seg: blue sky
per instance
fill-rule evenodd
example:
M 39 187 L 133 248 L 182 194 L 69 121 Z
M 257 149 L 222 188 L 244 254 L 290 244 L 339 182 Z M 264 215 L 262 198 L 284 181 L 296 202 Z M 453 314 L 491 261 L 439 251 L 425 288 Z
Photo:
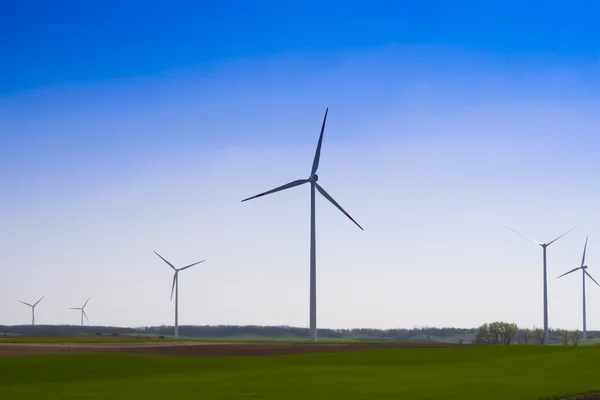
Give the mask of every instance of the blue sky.
M 357 2 L 348 3 L 307 1 L 299 2 L 261 1 L 252 2 L 182 1 L 118 2 L 114 1 L 96 2 L 64 1 L 47 2 L 29 1 L 3 1 L 1 32 L 4 52 L 10 56 L 2 64 L 0 93 L 12 93 L 44 86 L 76 82 L 93 82 L 153 75 L 165 71 L 190 68 L 242 57 L 261 57 L 295 51 L 324 52 L 349 49 L 367 49 L 391 43 L 427 46 L 446 46 L 459 49 L 497 52 L 505 55 L 542 53 L 555 57 L 567 57 L 572 62 L 578 60 L 596 60 L 600 45 L 596 39 L 600 29 L 594 21 L 598 5 L 591 1 L 513 1 L 493 2 L 471 1 L 429 1 L 417 2 L 370 1 L 367 5 Z
M 0 256 L 8 276 L 0 285 L 0 323 L 27 323 L 27 310 L 15 301 L 49 295 L 37 318 L 40 323 L 68 323 L 79 318 L 63 311 L 93 297 L 88 310 L 93 323 L 125 325 L 159 324 L 172 322 L 169 270 L 151 253 L 154 249 L 181 265 L 205 257 L 208 262 L 182 276 L 181 323 L 286 324 L 305 326 L 308 320 L 308 191 L 301 188 L 241 205 L 241 199 L 308 174 L 324 109 L 330 107 L 320 174 L 323 185 L 366 229 L 358 231 L 325 201 L 318 201 L 319 325 L 328 327 L 471 326 L 501 318 L 529 326 L 541 324 L 541 252 L 504 230 L 505 224 L 544 241 L 581 222 L 586 223 L 551 249 L 551 326 L 578 327 L 580 323 L 579 279 L 553 279 L 578 262 L 586 235 L 590 234 L 590 273 L 594 272 L 600 194 L 595 181 L 600 170 L 598 127 L 600 29 L 593 19 L 598 6 L 591 2 L 370 2 L 366 4 L 254 2 L 250 3 L 138 2 L 3 2 L 0 44 L 8 56 L 0 66 L 0 181 L 8 190 L 0 201 L 0 237 L 6 249 Z M 588 327 L 600 329 L 592 311 L 600 296 L 591 288 Z

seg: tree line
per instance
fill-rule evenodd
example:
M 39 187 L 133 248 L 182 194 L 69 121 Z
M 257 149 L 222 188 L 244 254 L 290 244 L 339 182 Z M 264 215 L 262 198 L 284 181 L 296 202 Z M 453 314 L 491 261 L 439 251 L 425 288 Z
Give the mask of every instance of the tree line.
M 545 331 L 540 328 L 519 328 L 516 324 L 507 322 L 497 321 L 498 322 L 486 323 L 480 326 L 476 331 L 474 343 L 484 345 L 509 345 L 515 343 L 528 345 L 534 343 L 540 344 L 544 343 L 545 335 Z M 574 347 L 578 345 L 581 338 L 581 333 L 579 330 L 569 331 L 570 330 L 550 329 L 548 341 L 559 341 L 566 346 L 571 342 Z M 592 339 L 600 337 L 597 331 L 593 331 L 588 333 L 588 337 Z
M 409 340 L 430 341 L 475 334 L 475 329 L 453 328 L 437 328 L 424 327 L 409 329 L 371 329 L 367 328 L 345 329 L 318 329 L 318 337 L 345 340 L 411 341 Z M 302 339 L 308 337 L 308 328 L 288 326 L 249 326 L 229 325 L 207 326 L 191 326 L 186 325 L 178 327 L 180 336 L 200 338 L 217 338 L 240 337 L 276 339 Z M 77 334 L 130 334 L 168 336 L 173 334 L 173 326 L 164 325 L 158 326 L 146 326 L 133 328 L 125 327 L 95 326 L 59 325 L 28 325 L 10 326 L 0 325 L 0 334 L 68 335 Z
M 394 341 L 438 342 L 443 341 L 483 344 L 530 344 L 544 342 L 544 329 L 535 329 L 520 328 L 515 324 L 503 322 L 494 322 L 475 328 L 450 328 L 421 327 L 410 329 L 374 329 L 366 328 L 344 329 L 318 329 L 319 338 L 337 340 Z M 214 339 L 223 338 L 274 339 L 294 339 L 300 340 L 308 338 L 308 328 L 288 326 L 245 326 L 235 325 L 195 326 L 186 325 L 178 327 L 180 335 L 186 337 Z M 88 326 L 70 325 L 20 325 L 14 326 L 0 325 L 0 335 L 8 334 L 41 335 L 78 335 L 82 334 L 101 335 L 137 335 L 170 337 L 173 333 L 173 326 L 166 325 L 135 327 Z M 578 331 L 550 330 L 550 341 L 561 342 L 577 340 Z M 588 331 L 588 339 L 600 338 L 600 331 Z

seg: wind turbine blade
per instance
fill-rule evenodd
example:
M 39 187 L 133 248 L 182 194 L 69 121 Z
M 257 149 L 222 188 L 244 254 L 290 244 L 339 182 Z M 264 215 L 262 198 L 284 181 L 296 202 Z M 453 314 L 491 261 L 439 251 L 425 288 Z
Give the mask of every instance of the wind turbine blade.
M 83 309 L 82 308 L 82 312 L 86 319 L 87 320 L 89 321 L 89 319 L 87 315 Z
M 85 308 L 85 307 L 89 301 L 91 297 L 87 299 L 82 308 L 82 309 Z
M 590 236 L 586 237 L 586 240 L 584 248 L 582 261 L 581 266 L 582 267 L 584 266 L 585 262 L 586 250 L 589 237 Z
M 521 236 L 539 245 L 541 245 L 541 243 L 519 232 L 509 227 L 505 226 L 506 229 L 508 229 Z
M 184 270 L 193 266 L 201 263 L 205 261 L 206 260 L 202 260 L 202 261 L 197 262 L 181 268 L 178 270 L 180 271 Z
M 562 277 L 578 270 L 582 268 L 581 267 L 577 267 L 579 268 L 576 268 L 565 273 L 557 277 L 556 279 L 558 279 Z
M 263 193 L 247 198 L 241 201 L 243 202 L 256 198 L 270 194 L 297 186 L 298 186 L 306 183 L 310 181 L 304 179 L 300 180 L 297 180 L 281 186 Z
M 176 270 L 176 268 L 168 261 L 155 251 L 153 252 L 158 256 L 165 262 L 174 270 Z
M 575 229 L 581 225 L 581 224 L 578 225 L 572 228 L 558 237 L 547 244 L 548 246 L 550 245 L 567 234 Z
M 34 307 L 39 303 L 46 297 L 44 296 L 40 299 L 33 305 Z
M 599 286 L 600 286 L 600 284 L 585 270 L 584 269 L 584 273 L 595 283 Z
M 70 308 L 68 309 L 75 310 L 81 310 L 81 308 Z
M 327 107 L 323 122 L 322 127 L 320 134 L 316 151 L 315 155 L 311 172 L 311 175 L 314 175 L 317 171 L 319 164 L 320 160 L 320 156 L 322 144 L 323 135 L 327 117 L 328 112 L 328 108 Z
M 177 271 L 174 275 L 172 288 L 171 297 L 171 301 L 172 299 L 175 287 L 177 275 Z
M 353 222 L 362 230 L 364 231 L 364 230 L 347 212 L 329 195 L 321 186 L 316 183 L 315 184 L 315 185 L 318 191 L 335 206 L 343 213 Z
M 32 307 L 34 307 L 30 304 L 19 300 L 17 301 L 28 306 Z

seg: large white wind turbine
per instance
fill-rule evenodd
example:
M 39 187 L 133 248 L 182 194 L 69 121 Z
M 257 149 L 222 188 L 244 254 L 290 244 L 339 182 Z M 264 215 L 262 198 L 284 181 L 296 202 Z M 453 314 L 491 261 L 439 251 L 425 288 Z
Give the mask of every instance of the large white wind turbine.
M 548 344 L 549 337 L 548 316 L 548 307 L 547 284 L 547 247 L 549 246 L 567 234 L 575 229 L 581 225 L 577 225 L 548 243 L 541 243 L 526 236 L 522 234 L 511 228 L 507 227 L 506 228 L 523 237 L 542 247 L 543 249 L 543 292 L 544 326 L 544 344 Z
M 204 262 L 206 260 L 199 261 L 181 268 L 177 269 L 168 261 L 155 251 L 153 252 L 159 257 L 166 263 L 175 271 L 174 275 L 171 296 L 171 301 L 173 297 L 173 293 L 175 290 L 175 320 L 174 335 L 175 339 L 178 339 L 178 280 L 178 276 L 179 272 L 189 268 L 200 263 Z
M 315 189 L 328 200 L 352 221 L 362 230 L 364 230 L 318 183 L 318 178 L 317 172 L 319 164 L 322 142 L 325 125 L 328 112 L 327 107 L 323 122 L 313 163 L 309 179 L 297 180 L 271 190 L 243 200 L 242 202 L 284 190 L 307 183 L 311 184 L 311 221 L 310 244 L 310 340 L 317 341 L 316 292 L 316 246 L 315 223 Z
M 41 298 L 35 303 L 33 305 L 19 300 L 17 301 L 19 302 L 30 307 L 31 307 L 32 315 L 32 326 L 36 325 L 35 324 L 35 308 L 37 305 L 39 303 L 46 297 L 44 296 Z
M 584 247 L 582 262 L 580 267 L 571 270 L 557 277 L 557 279 L 567 275 L 578 270 L 582 270 L 583 295 L 583 339 L 587 339 L 587 331 L 586 308 L 586 285 L 585 287 L 586 280 L 586 276 L 599 286 L 600 284 L 587 272 L 587 268 L 589 268 L 585 265 L 586 247 L 587 249 L 588 237 L 586 240 Z
M 84 324 L 83 318 L 85 315 L 86 320 L 90 321 L 84 309 L 88 302 L 89 302 L 90 298 L 88 298 L 82 307 L 78 308 L 71 308 L 69 309 L 76 310 L 81 310 L 81 326 L 85 325 Z

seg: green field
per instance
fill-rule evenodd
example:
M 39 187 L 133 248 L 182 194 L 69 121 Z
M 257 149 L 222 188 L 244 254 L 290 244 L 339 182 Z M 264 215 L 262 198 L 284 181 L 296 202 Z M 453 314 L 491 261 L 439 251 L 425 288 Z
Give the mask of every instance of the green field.
M 583 393 L 600 392 L 600 348 L 593 347 L 492 346 L 436 349 L 387 349 L 337 353 L 288 356 L 218 358 L 123 355 L 73 355 L 0 358 L 0 396 L 1 400 L 20 399 L 231 399 L 449 399 L 495 399 L 504 400 L 557 398 Z

